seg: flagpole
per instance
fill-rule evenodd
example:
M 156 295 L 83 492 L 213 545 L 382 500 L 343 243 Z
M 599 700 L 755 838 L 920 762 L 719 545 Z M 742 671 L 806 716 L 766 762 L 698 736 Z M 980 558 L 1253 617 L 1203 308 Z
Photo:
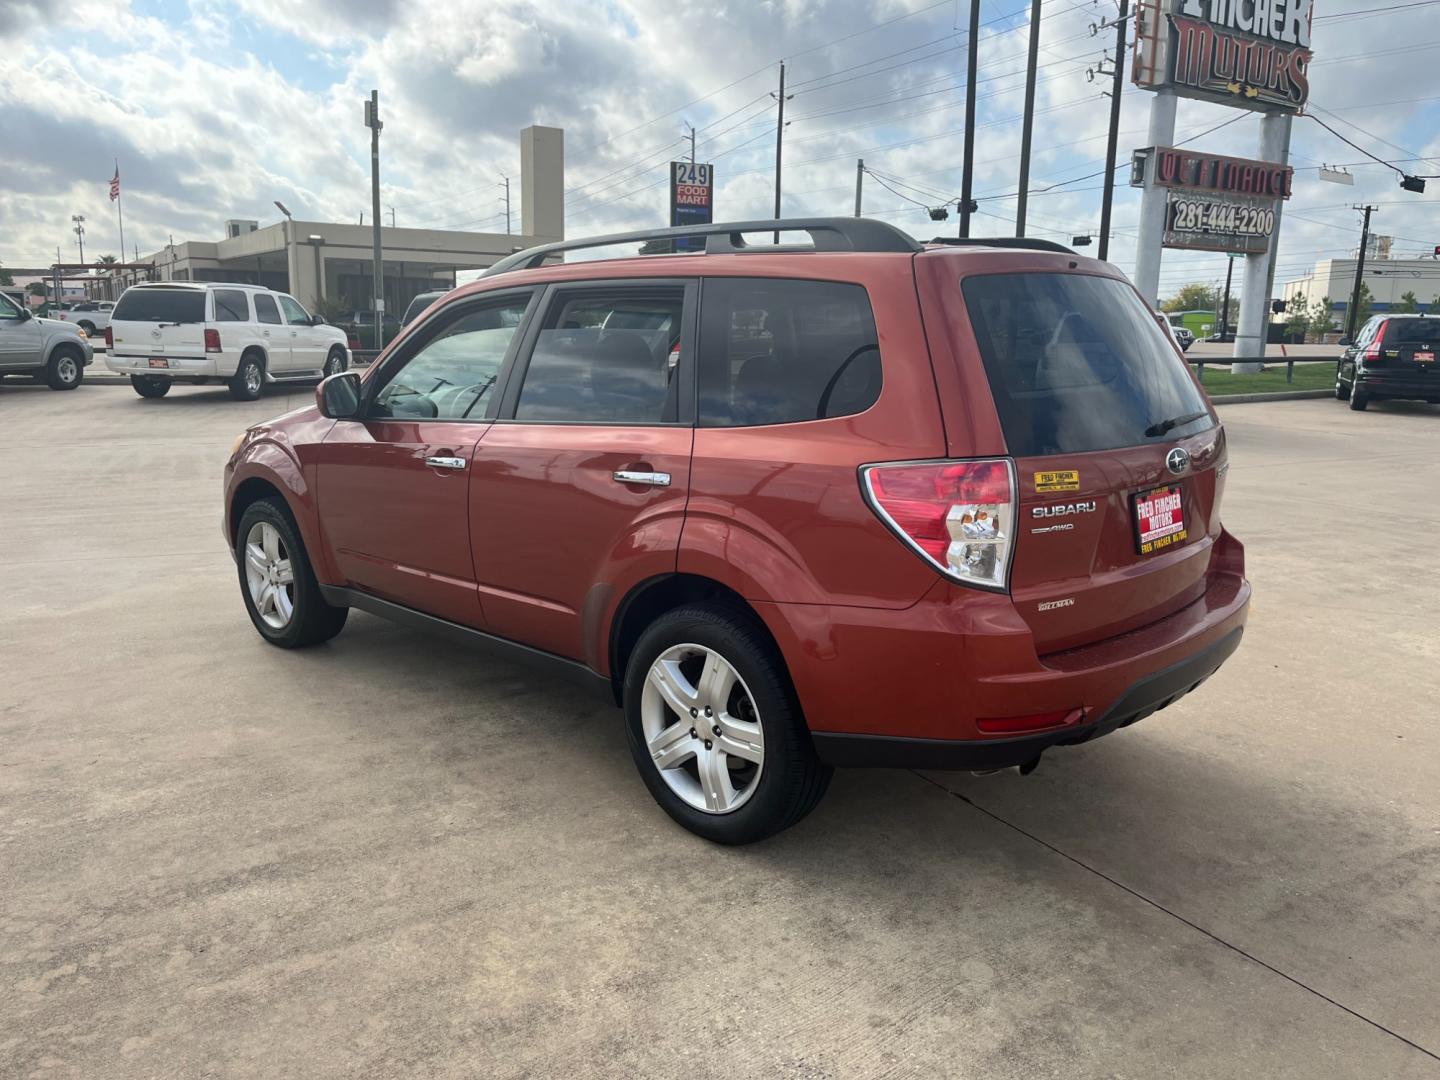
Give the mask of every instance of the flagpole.
M 115 161 L 115 175 L 117 179 L 116 192 L 117 218 L 119 227 L 120 245 L 120 261 L 124 262 L 124 250 L 125 246 L 124 242 L 123 225 L 123 201 L 118 182 L 119 175 L 117 158 Z

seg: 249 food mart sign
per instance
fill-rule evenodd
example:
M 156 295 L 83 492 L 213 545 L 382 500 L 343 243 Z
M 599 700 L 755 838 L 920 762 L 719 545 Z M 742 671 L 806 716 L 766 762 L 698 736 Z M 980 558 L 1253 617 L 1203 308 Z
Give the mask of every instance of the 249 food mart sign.
M 1293 169 L 1270 162 L 1237 158 L 1161 146 L 1137 152 L 1132 184 L 1168 188 L 1163 247 L 1206 250 L 1259 255 L 1267 251 L 1274 231 L 1277 205 L 1292 194 Z
M 1261 111 L 1301 113 L 1308 99 L 1312 9 L 1314 0 L 1140 0 L 1132 77 L 1137 85 L 1149 89 L 1171 89 L 1178 95 Z

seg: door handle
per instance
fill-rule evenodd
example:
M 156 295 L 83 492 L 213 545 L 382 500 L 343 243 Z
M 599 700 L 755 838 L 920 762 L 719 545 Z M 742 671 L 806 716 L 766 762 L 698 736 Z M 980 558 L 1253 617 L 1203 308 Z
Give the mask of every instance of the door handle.
M 463 457 L 445 456 L 428 456 L 425 460 L 426 465 L 434 468 L 459 470 L 466 468 L 466 461 Z
M 612 477 L 615 481 L 621 483 L 653 486 L 660 487 L 668 487 L 671 483 L 671 474 L 663 472 L 653 472 L 622 469 L 613 471 Z

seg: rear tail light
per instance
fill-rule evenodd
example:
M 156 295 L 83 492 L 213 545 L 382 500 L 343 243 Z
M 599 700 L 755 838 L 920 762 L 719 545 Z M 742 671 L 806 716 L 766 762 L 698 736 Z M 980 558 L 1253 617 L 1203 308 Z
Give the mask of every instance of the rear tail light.
M 1002 592 L 1007 588 L 1017 510 L 1013 470 L 1008 458 L 971 461 L 942 461 L 869 466 L 862 468 L 862 485 L 869 504 L 903 541 L 948 577 L 963 583 Z
M 1364 354 L 1364 360 L 1369 363 L 1382 359 L 1382 346 L 1386 329 L 1388 325 L 1388 319 L 1381 322 L 1377 328 L 1375 336 Z
M 113 331 L 111 327 L 107 326 L 104 332 L 104 338 L 107 349 L 113 348 Z
M 204 347 L 206 352 L 218 352 L 222 351 L 220 336 L 218 329 L 210 328 L 204 329 Z
M 347 339 L 347 347 L 352 350 L 357 350 L 361 348 L 361 343 L 359 337 L 354 334 L 350 334 Z
M 976 722 L 978 731 L 995 734 L 1009 734 L 1041 730 L 1049 728 L 1074 725 L 1084 718 L 1083 709 L 1075 708 L 1027 715 L 992 718 L 978 718 Z

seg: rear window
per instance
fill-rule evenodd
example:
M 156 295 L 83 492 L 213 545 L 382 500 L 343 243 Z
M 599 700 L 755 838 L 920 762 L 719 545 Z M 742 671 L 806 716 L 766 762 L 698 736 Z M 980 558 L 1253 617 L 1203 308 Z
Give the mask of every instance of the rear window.
M 1205 401 L 1154 316 L 1129 286 L 1115 279 L 1078 274 L 1026 273 L 971 276 L 961 285 L 1010 453 L 1021 457 L 1088 452 L 1169 440 L 1193 434 L 1212 425 Z M 1160 430 L 1166 423 L 1197 414 L 1198 418 Z
M 1387 324 L 1384 337 L 1384 346 L 1391 347 L 1426 344 L 1440 340 L 1440 319 L 1431 320 L 1421 319 L 1391 319 Z
M 117 303 L 111 317 L 116 321 L 193 323 L 203 322 L 205 317 L 205 293 L 202 289 L 150 287 L 129 289 Z

